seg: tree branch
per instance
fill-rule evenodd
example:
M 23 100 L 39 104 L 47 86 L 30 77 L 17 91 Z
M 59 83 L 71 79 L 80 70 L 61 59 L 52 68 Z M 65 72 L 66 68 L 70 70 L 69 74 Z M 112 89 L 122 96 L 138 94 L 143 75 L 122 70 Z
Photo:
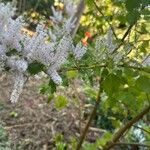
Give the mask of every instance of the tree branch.
M 83 12 L 85 7 L 85 3 L 84 0 L 80 0 L 79 5 L 78 3 L 77 11 L 74 15 L 72 20 L 76 19 L 75 24 L 75 28 L 73 28 L 73 30 L 71 32 L 72 37 L 74 37 L 78 29 L 81 16 Z
M 76 70 L 87 69 L 103 68 L 105 68 L 108 66 L 106 64 L 93 64 L 91 65 L 87 66 L 89 65 L 85 66 L 87 65 L 81 65 L 68 68 L 64 68 L 58 72 L 61 72 L 59 73 L 63 72 Z M 150 70 L 146 68 L 142 67 L 133 66 L 124 64 L 120 65 L 117 65 L 118 67 L 129 68 L 140 71 L 147 73 L 150 73 Z
M 112 54 L 114 54 L 122 45 L 127 36 L 130 32 L 132 28 L 134 25 L 135 24 L 131 24 L 128 28 L 126 32 L 124 34 L 121 40 L 121 43 L 113 50 Z
M 143 67 L 141 67 L 133 66 L 124 64 L 122 65 L 118 65 L 118 67 L 130 68 L 135 70 L 142 71 L 146 73 L 150 73 L 150 69 L 147 69 Z
M 102 90 L 101 83 L 102 83 L 102 79 L 100 79 L 99 84 L 99 89 L 97 97 L 96 102 L 95 104 L 92 112 L 86 125 L 85 126 L 84 130 L 81 136 L 78 144 L 76 150 L 80 150 L 82 146 L 82 144 L 85 138 L 91 123 L 96 114 L 97 110 L 98 107 L 101 100 L 100 99 L 101 94 Z
M 107 18 L 105 19 L 108 24 L 110 27 L 116 39 L 118 40 L 118 38 L 113 27 Z M 94 0 L 93 1 L 93 2 L 96 8 L 100 14 L 104 17 L 105 17 L 104 13 L 102 12 Z
M 103 147 L 103 150 L 108 150 L 112 148 L 115 144 L 123 135 L 132 125 L 138 121 L 143 118 L 143 116 L 149 112 L 150 110 L 150 105 L 148 106 L 135 117 L 120 128 L 113 136 L 111 140 L 106 143 Z
M 79 70 L 84 69 L 93 69 L 98 67 L 101 68 L 106 67 L 106 65 L 104 64 L 93 64 L 91 65 L 87 66 L 89 65 L 85 66 L 87 65 L 81 65 L 68 68 L 63 68 L 62 71 L 60 69 L 60 72 L 64 71 L 66 72 L 67 71 Z

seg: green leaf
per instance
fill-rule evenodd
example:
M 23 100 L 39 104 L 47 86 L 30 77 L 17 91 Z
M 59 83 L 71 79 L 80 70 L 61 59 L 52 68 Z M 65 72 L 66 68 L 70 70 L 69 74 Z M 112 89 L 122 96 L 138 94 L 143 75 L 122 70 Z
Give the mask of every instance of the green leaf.
M 43 94 L 51 92 L 50 91 L 50 87 L 49 86 L 44 84 L 44 85 L 41 86 L 39 90 L 41 95 L 42 94 Z
M 103 83 L 103 88 L 107 94 L 111 96 L 112 95 L 116 92 L 118 92 L 118 91 L 120 87 L 124 82 L 123 78 L 120 77 L 114 74 L 109 74 L 106 78 Z
M 18 117 L 18 113 L 14 111 L 13 110 L 10 114 L 10 116 L 14 117 L 14 118 Z
M 104 77 L 106 77 L 109 73 L 108 69 L 107 68 L 103 68 L 102 70 L 102 74 L 100 74 Z
M 66 97 L 62 96 L 63 95 L 58 95 L 55 100 L 55 106 L 57 109 L 61 109 L 65 107 L 67 105 L 67 101 Z
M 121 122 L 114 117 L 109 117 L 110 121 L 111 120 L 113 127 L 117 128 L 120 127 L 121 123 Z
M 36 62 L 34 62 L 30 64 L 29 63 L 28 70 L 29 73 L 34 75 L 44 70 L 44 65 L 41 63 L 34 61 Z
M 89 143 L 85 142 L 83 145 L 83 148 L 81 149 L 86 150 L 96 150 L 96 145 L 94 144 Z
M 141 0 L 126 0 L 126 6 L 127 10 L 132 12 L 134 10 L 139 8 L 141 3 Z
M 59 150 L 65 150 L 66 144 L 62 142 L 58 142 L 57 144 L 56 142 L 56 149 Z
M 53 99 L 54 98 L 54 94 L 49 94 L 48 96 L 47 103 L 50 103 Z
M 55 82 L 51 79 L 50 78 L 49 84 L 51 93 L 54 94 L 52 93 L 56 92 L 56 86 Z
M 66 75 L 67 74 L 62 74 L 61 77 L 63 82 L 62 85 L 64 86 L 68 86 L 69 84 L 69 80 Z
M 40 88 L 40 93 L 42 94 L 46 94 L 47 93 L 53 95 L 56 91 L 56 85 L 53 80 L 50 79 L 49 84 L 48 82 L 48 86 L 47 84 L 43 84 Z
M 91 7 L 93 5 L 93 1 L 91 0 L 85 0 L 86 4 L 86 5 Z
M 86 86 L 84 90 L 88 97 L 96 99 L 97 95 L 97 91 L 94 89 L 88 86 Z
M 136 97 L 133 93 L 129 92 L 131 91 L 123 92 L 120 91 L 118 98 L 119 100 L 125 102 L 129 101 L 130 105 L 132 103 L 130 102 L 135 102 L 135 97 Z
M 132 12 L 129 12 L 127 15 L 127 20 L 129 24 L 134 24 L 140 17 L 140 13 L 136 10 Z
M 142 41 L 144 42 L 140 45 L 139 49 L 140 47 L 141 52 L 147 53 L 146 48 L 150 47 L 149 46 L 149 41 Z M 148 32 L 147 31 L 147 33 L 148 33 Z
M 64 137 L 63 136 L 61 133 L 57 132 L 56 132 L 53 138 L 53 139 L 55 142 L 56 143 L 62 142 Z
M 107 141 L 109 141 L 112 137 L 112 133 L 108 132 L 107 132 L 105 133 L 104 133 L 100 139 L 97 139 L 96 144 L 98 147 L 101 147 L 105 145 Z
M 70 70 L 72 71 L 67 71 L 66 74 L 69 79 L 77 77 L 78 73 L 76 70 Z
M 136 85 L 139 89 L 140 90 L 141 90 L 147 93 L 150 93 L 150 78 L 146 76 L 140 76 L 136 81 Z
M 7 56 L 12 56 L 17 54 L 19 52 L 15 49 L 11 49 L 7 52 L 6 53 Z

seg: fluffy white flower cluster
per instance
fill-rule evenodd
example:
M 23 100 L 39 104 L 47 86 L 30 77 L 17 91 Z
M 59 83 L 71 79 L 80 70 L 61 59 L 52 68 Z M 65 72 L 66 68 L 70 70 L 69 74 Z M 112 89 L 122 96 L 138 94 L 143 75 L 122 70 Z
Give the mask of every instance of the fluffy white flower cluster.
M 16 73 L 15 76 L 15 81 L 12 93 L 11 94 L 10 100 L 12 103 L 16 103 L 19 97 L 22 92 L 25 81 L 25 78 L 22 73 Z
M 104 36 L 105 37 L 99 37 L 96 39 L 95 46 L 95 58 L 99 59 L 97 60 L 102 62 L 107 59 L 110 58 L 112 59 L 114 63 L 117 63 L 121 61 L 125 58 L 126 58 L 128 54 L 132 48 L 130 44 L 127 44 L 119 47 L 119 50 L 118 48 L 116 52 L 115 50 L 118 46 L 119 45 L 115 43 L 113 37 L 113 33 L 111 29 L 111 27 Z
M 123 59 L 127 58 L 127 57 L 130 52 L 132 48 L 132 46 L 128 43 L 121 46 L 120 46 L 116 43 L 115 43 L 113 35 L 113 32 L 110 27 L 109 29 L 105 35 L 103 36 L 105 37 L 98 37 L 96 40 L 95 46 L 96 54 L 97 54 L 96 57 L 98 57 L 102 62 L 105 59 L 109 58 L 108 57 L 112 59 L 113 61 L 113 62 L 117 63 L 123 60 Z
M 117 51 L 116 52 L 115 50 L 118 46 L 118 45 L 114 43 L 113 38 L 113 33 L 111 29 L 109 29 L 105 35 L 103 36 L 105 37 L 99 37 L 96 39 L 95 46 L 95 58 L 97 58 L 97 60 L 102 62 L 107 59 L 108 59 L 108 57 L 112 59 L 113 61 L 113 62 L 117 63 L 122 61 L 123 59 L 128 58 L 129 61 L 128 53 L 129 55 L 133 47 L 130 44 L 130 43 L 125 44 L 121 46 L 117 49 Z M 147 57 L 144 56 L 142 63 L 143 66 L 150 66 L 150 55 L 149 53 Z M 140 63 L 137 61 L 132 61 L 129 63 L 133 66 L 136 66 Z M 114 54 L 114 50 L 115 52 Z
M 35 61 L 43 64 L 47 70 L 47 73 L 56 84 L 59 84 L 63 81 L 57 72 L 61 65 L 65 62 L 67 58 L 69 53 L 74 53 L 75 58 L 80 59 L 84 54 L 86 50 L 86 46 L 85 46 L 80 43 L 75 46 L 74 47 L 72 39 L 70 35 L 70 31 L 74 28 L 74 23 L 75 19 L 73 19 L 73 14 L 69 13 L 69 6 L 65 7 L 69 14 L 67 18 L 64 18 L 61 11 L 57 11 L 52 7 L 53 13 L 53 17 L 51 17 L 54 22 L 53 29 L 48 29 L 42 24 L 37 26 L 35 34 L 32 36 L 27 35 L 27 34 L 22 32 L 23 25 L 24 25 L 22 17 L 20 17 L 14 20 L 10 17 L 13 15 L 14 11 L 13 7 L 9 4 L 0 3 L 0 48 L 0 71 L 4 69 L 4 67 L 9 67 L 11 72 L 15 72 L 16 76 L 15 81 L 14 88 L 10 98 L 12 102 L 16 102 L 22 90 L 24 84 L 25 78 L 25 74 L 27 73 L 27 69 L 30 64 Z
M 80 60 L 85 53 L 86 53 L 87 47 L 86 46 L 82 46 L 82 44 L 80 41 L 73 50 L 75 58 L 78 60 Z
M 98 37 L 96 40 L 95 45 L 95 56 L 96 54 L 95 59 L 96 57 L 99 61 L 104 62 L 102 61 L 108 58 L 109 57 L 113 57 L 111 58 L 115 59 L 113 58 L 117 56 L 112 55 L 112 53 L 115 49 L 117 46 L 118 45 L 114 44 L 113 39 L 113 34 L 111 29 L 109 29 L 106 34 L 102 37 Z
M 102 41 L 106 47 L 108 52 L 109 53 L 113 52 L 113 51 L 116 47 L 116 46 L 113 41 L 113 33 L 111 29 L 109 29 L 106 34 L 103 38 Z

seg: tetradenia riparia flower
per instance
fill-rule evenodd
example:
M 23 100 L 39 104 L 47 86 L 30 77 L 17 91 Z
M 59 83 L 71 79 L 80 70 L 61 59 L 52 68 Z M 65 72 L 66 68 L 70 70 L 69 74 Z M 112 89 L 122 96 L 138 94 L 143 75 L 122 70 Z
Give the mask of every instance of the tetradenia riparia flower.
M 44 65 L 46 70 L 44 70 L 56 84 L 61 84 L 62 80 L 57 71 L 59 70 L 62 64 L 64 64 L 69 54 L 73 53 L 76 59 L 81 59 L 84 54 L 85 54 L 86 50 L 86 46 L 82 45 L 80 41 L 76 46 L 74 45 L 71 37 L 70 32 L 74 27 L 75 20 L 76 18 L 73 19 L 73 15 L 70 10 L 71 6 L 66 6 L 66 11 L 67 17 L 64 17 L 61 11 L 62 10 L 58 11 L 52 8 L 53 14 L 52 18 L 54 25 L 52 29 L 45 28 L 44 24 L 37 25 L 36 32 L 31 36 L 28 35 L 21 30 L 24 28 L 24 21 L 22 16 L 18 17 L 15 21 L 11 17 L 14 13 L 14 9 L 10 3 L 6 4 L 0 2 L 0 61 L 0 71 L 3 71 L 7 67 L 10 73 L 15 74 L 15 81 L 13 90 L 10 98 L 11 102 L 17 102 L 18 98 L 22 91 L 25 81 L 25 77 L 27 74 L 28 65 L 36 61 Z M 50 37 L 50 41 L 46 40 Z M 68 4 L 71 5 L 71 3 Z

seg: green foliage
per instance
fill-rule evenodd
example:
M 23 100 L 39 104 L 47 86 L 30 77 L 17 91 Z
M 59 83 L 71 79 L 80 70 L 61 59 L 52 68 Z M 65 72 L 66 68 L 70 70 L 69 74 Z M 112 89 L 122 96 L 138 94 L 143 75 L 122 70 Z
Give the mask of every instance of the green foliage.
M 67 145 L 66 144 L 64 141 L 63 135 L 60 133 L 56 133 L 54 136 L 54 140 L 56 149 L 59 150 L 65 150 Z
M 110 74 L 106 77 L 106 78 L 103 83 L 103 87 L 106 93 L 111 96 L 115 93 L 119 91 L 121 87 L 121 85 L 122 87 L 124 83 L 125 84 L 124 78 L 123 78 L 120 76 L 116 75 L 112 73 Z
M 56 85 L 52 79 L 51 78 L 48 84 L 45 84 L 41 85 L 40 89 L 40 93 L 43 94 L 54 94 L 56 91 Z
M 11 113 L 10 111 L 10 116 L 16 118 L 18 117 L 18 113 L 16 111 L 12 111 Z
M 65 107 L 67 104 L 67 100 L 65 96 L 59 95 L 57 97 L 56 95 L 55 102 L 55 106 L 57 109 L 61 109 Z
M 56 92 L 56 85 L 52 79 L 51 78 L 49 82 L 50 91 L 53 95 L 54 92 Z
M 146 5 L 150 4 L 150 2 L 148 2 L 144 0 L 131 0 L 133 1 L 129 0 L 126 0 L 125 5 L 126 3 L 126 8 L 128 12 L 128 16 L 127 17 L 128 21 L 130 24 L 134 24 L 140 17 L 141 13 L 145 6 L 148 6 Z
M 96 145 L 95 144 L 91 144 L 86 142 L 83 144 L 82 150 L 96 150 Z
M 150 93 L 150 86 L 149 88 L 150 82 L 150 77 L 144 76 L 140 76 L 136 81 L 136 85 L 139 90 L 144 92 L 148 94 Z
M 91 0 L 85 0 L 87 6 L 89 6 L 89 7 L 93 6 L 93 1 Z
M 59 150 L 65 150 L 66 144 L 61 142 L 57 143 L 56 144 L 56 149 Z
M 106 133 L 104 133 L 102 137 L 99 139 L 97 139 L 96 143 L 97 147 L 101 147 L 105 145 L 107 141 L 109 141 L 111 139 L 112 135 L 112 133 L 108 132 Z
M 43 69 L 44 71 L 44 65 L 38 62 L 34 62 L 30 64 L 29 64 L 28 68 L 28 72 L 33 75 L 34 75 L 42 71 Z
M 66 74 L 69 79 L 71 79 L 77 77 L 78 73 L 77 71 L 73 70 L 71 71 L 67 71 Z
M 0 150 L 11 150 L 10 146 L 10 142 L 7 136 L 6 132 L 1 124 L 0 125 Z

